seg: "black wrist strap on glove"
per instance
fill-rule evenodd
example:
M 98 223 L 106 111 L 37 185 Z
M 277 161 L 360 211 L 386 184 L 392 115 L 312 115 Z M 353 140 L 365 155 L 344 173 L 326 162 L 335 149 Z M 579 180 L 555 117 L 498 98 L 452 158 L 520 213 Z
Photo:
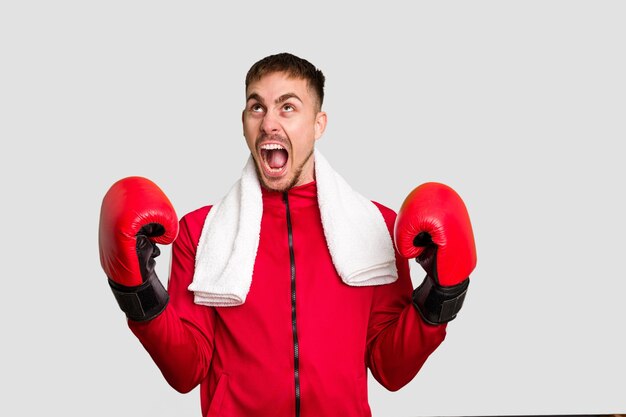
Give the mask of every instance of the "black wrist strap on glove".
M 454 286 L 442 287 L 428 274 L 422 283 L 413 293 L 413 303 L 422 317 L 428 324 L 435 325 L 446 323 L 454 319 L 462 307 L 469 284 L 469 278 Z
M 114 295 L 121 309 L 127 315 L 128 319 L 136 321 L 147 321 L 152 319 L 159 315 L 165 308 L 169 300 L 169 295 L 155 273 L 152 273 L 145 282 L 138 286 L 128 287 L 115 282 L 110 279 L 108 281 Z
M 155 258 L 160 255 L 160 251 L 156 244 L 150 241 L 148 236 L 157 236 L 165 231 L 161 225 L 151 223 L 143 227 L 137 237 L 136 250 L 143 284 L 136 286 L 125 286 L 109 279 L 109 284 L 120 307 L 126 314 L 128 319 L 136 321 L 148 321 L 159 315 L 165 308 L 169 300 L 169 295 L 159 279 L 155 271 Z

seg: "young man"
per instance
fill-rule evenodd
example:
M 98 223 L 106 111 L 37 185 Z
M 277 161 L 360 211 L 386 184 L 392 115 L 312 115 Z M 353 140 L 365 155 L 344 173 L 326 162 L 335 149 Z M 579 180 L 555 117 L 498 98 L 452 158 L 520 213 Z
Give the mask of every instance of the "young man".
M 476 259 L 471 227 L 464 205 L 456 193 L 442 184 L 424 184 L 408 196 L 397 219 L 393 211 L 358 195 L 337 175 L 314 147 L 326 128 L 327 116 L 323 111 L 324 74 L 307 61 L 287 53 L 266 57 L 252 66 L 246 78 L 246 104 L 242 116 L 244 134 L 251 156 L 239 182 L 220 203 L 193 211 L 178 221 L 169 201 L 157 186 L 143 178 L 131 177 L 114 184 L 103 200 L 100 228 L 100 250 L 102 264 L 117 300 L 129 318 L 128 325 L 147 350 L 171 386 L 184 393 L 200 385 L 202 416 L 371 416 L 367 395 L 367 368 L 384 387 L 395 391 L 409 382 L 445 337 L 446 325 L 460 309 Z M 154 273 L 155 243 L 172 243 L 172 264 L 167 292 Z M 408 258 L 417 258 L 428 274 L 423 284 L 414 292 L 409 274 Z

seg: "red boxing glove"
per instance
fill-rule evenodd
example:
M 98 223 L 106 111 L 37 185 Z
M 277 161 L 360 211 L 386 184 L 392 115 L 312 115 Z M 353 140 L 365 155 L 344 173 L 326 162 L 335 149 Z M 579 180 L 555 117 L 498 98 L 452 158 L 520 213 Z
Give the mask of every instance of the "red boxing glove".
M 400 254 L 407 258 L 415 258 L 425 270 L 427 274 L 423 284 L 414 291 L 414 303 L 426 321 L 432 324 L 444 323 L 453 319 L 461 308 L 469 282 L 469 276 L 475 267 L 477 259 L 474 238 L 468 212 L 461 198 L 452 188 L 440 183 L 425 183 L 414 189 L 406 198 L 400 209 L 396 220 L 394 233 L 396 246 Z
M 103 199 L 100 216 L 99 231 L 99 248 L 101 265 L 109 279 L 109 283 L 120 306 L 130 319 L 141 321 L 156 317 L 165 307 L 169 298 L 154 270 L 155 263 L 154 258 L 160 254 L 156 244 L 171 244 L 178 235 L 178 220 L 172 204 L 160 188 L 150 180 L 140 177 L 127 177 L 113 184 Z

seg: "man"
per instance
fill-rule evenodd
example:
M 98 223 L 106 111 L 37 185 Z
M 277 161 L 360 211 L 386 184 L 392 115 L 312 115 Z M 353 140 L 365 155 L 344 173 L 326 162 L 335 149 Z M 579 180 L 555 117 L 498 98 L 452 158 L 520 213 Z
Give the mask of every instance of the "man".
M 367 369 L 388 389 L 397 390 L 409 382 L 445 337 L 446 325 L 460 309 L 476 259 L 471 227 L 462 201 L 449 187 L 432 183 L 417 188 L 407 198 L 397 219 L 394 211 L 358 196 L 330 167 L 313 145 L 324 133 L 328 117 L 323 111 L 324 74 L 307 61 L 287 53 L 266 57 L 252 66 L 246 78 L 246 104 L 242 115 L 243 131 L 251 156 L 240 181 L 218 205 L 203 207 L 184 216 L 179 225 L 173 208 L 158 186 L 145 179 L 134 177 L 118 181 L 104 197 L 100 226 L 100 250 L 102 264 L 117 300 L 129 318 L 128 325 L 147 350 L 171 386 L 184 393 L 200 385 L 202 414 L 206 416 L 371 416 L 367 395 Z M 158 254 L 156 243 L 172 243 L 172 262 L 167 292 L 154 274 L 154 259 Z M 423 284 L 413 292 L 407 258 L 417 258 L 428 274 Z M 397 252 L 393 246 L 394 226 Z

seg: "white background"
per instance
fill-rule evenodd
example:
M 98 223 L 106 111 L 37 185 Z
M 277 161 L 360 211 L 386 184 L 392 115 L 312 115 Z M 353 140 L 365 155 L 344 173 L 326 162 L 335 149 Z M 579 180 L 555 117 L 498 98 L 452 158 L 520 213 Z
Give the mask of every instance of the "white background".
M 318 145 L 330 162 L 359 192 L 396 210 L 412 187 L 431 179 L 452 185 L 464 198 L 472 218 L 478 250 L 478 264 L 462 314 L 450 325 L 447 339 L 411 383 L 396 393 L 387 392 L 370 378 L 370 403 L 375 416 L 604 413 L 625 412 L 624 254 L 626 247 L 624 142 L 626 138 L 626 3 L 603 1 L 504 1 L 361 4 L 338 6 L 338 2 L 176 2 L 127 0 L 123 1 L 6 1 L 0 7 L 0 99 L 2 258 L 1 347 L 2 415 L 200 416 L 198 389 L 184 396 L 171 389 L 129 329 L 110 292 L 98 259 L 97 228 L 101 198 L 113 181 L 132 174 L 149 177 L 165 189 L 180 215 L 222 197 L 239 175 L 247 155 L 239 119 L 244 102 L 244 75 L 252 63 L 267 55 L 288 50 L 315 63 L 327 76 L 328 129 Z M 166 280 L 170 253 L 166 248 L 159 264 L 161 280 Z M 422 272 L 413 268 L 414 285 L 421 281 Z

